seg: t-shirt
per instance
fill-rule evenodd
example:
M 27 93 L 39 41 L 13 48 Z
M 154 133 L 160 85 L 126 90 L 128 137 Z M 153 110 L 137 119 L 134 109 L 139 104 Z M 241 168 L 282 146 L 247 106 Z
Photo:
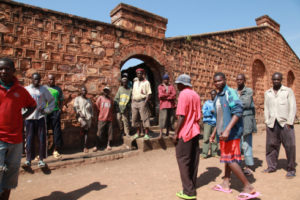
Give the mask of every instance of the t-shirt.
M 218 99 L 217 97 L 216 104 L 216 109 L 217 117 L 216 122 L 217 134 L 220 135 L 221 135 L 221 134 L 223 130 L 223 112 L 222 107 L 220 101 L 219 97 Z
M 178 101 L 176 113 L 177 116 L 181 115 L 185 116 L 184 124 L 182 126 L 179 132 L 178 137 L 183 139 L 184 143 L 190 140 L 199 134 L 200 134 L 200 129 L 199 122 L 201 118 L 201 104 L 199 95 L 193 90 L 190 88 L 184 88 L 180 93 L 178 99 Z
M 18 83 L 17 79 L 14 79 L 14 83 L 8 91 L 4 87 L 0 86 L 0 141 L 13 144 L 17 144 L 22 142 L 23 118 L 22 119 L 21 109 L 27 107 L 32 107 L 36 106 L 36 102 L 27 91 Z
M 124 113 L 124 111 L 127 107 L 128 109 L 128 103 L 129 103 L 131 98 L 132 90 L 131 88 L 127 88 L 127 89 L 122 86 L 118 89 L 118 90 L 114 100 L 118 106 L 119 111 L 122 113 Z
M 112 112 L 113 107 L 112 106 L 112 100 L 104 96 L 100 96 L 97 100 L 96 103 L 96 105 L 99 111 L 98 120 L 101 121 L 112 121 L 113 117 Z
M 60 109 L 59 106 L 59 102 L 62 102 L 64 100 L 63 93 L 60 87 L 56 86 L 47 86 L 47 88 L 53 97 L 54 97 L 55 101 L 55 109 L 54 107 L 53 111 L 56 111 Z

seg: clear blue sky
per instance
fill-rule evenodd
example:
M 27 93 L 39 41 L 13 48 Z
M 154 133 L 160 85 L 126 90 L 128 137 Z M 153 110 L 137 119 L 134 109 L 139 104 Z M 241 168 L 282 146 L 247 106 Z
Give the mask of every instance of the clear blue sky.
M 268 15 L 281 25 L 281 33 L 300 59 L 300 0 L 123 0 L 122 2 L 151 12 L 166 18 L 168 18 L 166 37 L 170 37 L 184 35 L 198 34 L 254 26 L 256 26 L 255 19 L 256 18 L 266 14 Z M 122 1 L 116 0 L 16 0 L 20 2 L 71 14 L 108 23 L 110 23 L 110 17 L 108 13 Z

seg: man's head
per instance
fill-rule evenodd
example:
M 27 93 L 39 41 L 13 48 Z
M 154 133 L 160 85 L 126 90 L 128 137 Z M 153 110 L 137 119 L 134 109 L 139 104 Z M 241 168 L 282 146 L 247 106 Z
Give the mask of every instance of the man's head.
M 219 92 L 223 91 L 224 88 L 226 84 L 226 79 L 225 74 L 221 72 L 218 72 L 214 74 L 214 78 L 213 78 L 215 86 Z
M 168 83 L 169 85 L 169 76 L 170 75 L 166 74 L 162 77 L 163 79 L 163 83 L 167 85 Z
M 40 86 L 41 76 L 39 73 L 36 72 L 32 74 L 32 83 L 34 87 L 39 87 Z
M 81 96 L 85 97 L 87 93 L 87 88 L 84 86 L 82 86 L 81 89 Z
M 103 91 L 105 96 L 109 96 L 110 92 L 110 88 L 107 86 L 105 87 L 104 87 Z
M 244 88 L 246 80 L 245 75 L 243 74 L 238 74 L 236 80 L 238 89 L 240 89 Z
M 127 77 L 123 77 L 121 80 L 121 84 L 123 87 L 127 87 L 128 85 L 128 78 Z
M 211 100 L 214 100 L 217 94 L 216 90 L 212 90 L 210 93 L 211 97 Z
M 49 74 L 48 77 L 48 85 L 51 86 L 55 86 L 55 76 L 53 74 Z
M 179 91 L 180 91 L 187 87 L 192 87 L 191 80 L 190 76 L 186 74 L 182 74 L 178 76 L 175 82 Z
M 282 84 L 281 84 L 283 77 L 282 73 L 278 72 L 276 72 L 272 75 L 272 79 L 273 87 L 274 89 L 278 89 L 280 88 Z
M 7 58 L 0 58 L 0 80 L 4 82 L 6 84 L 8 84 L 12 82 L 13 80 L 13 75 L 15 71 L 15 68 L 14 63 L 11 59 Z
M 144 73 L 145 73 L 144 69 L 140 68 L 136 69 L 136 74 L 139 80 L 145 79 L 144 78 Z

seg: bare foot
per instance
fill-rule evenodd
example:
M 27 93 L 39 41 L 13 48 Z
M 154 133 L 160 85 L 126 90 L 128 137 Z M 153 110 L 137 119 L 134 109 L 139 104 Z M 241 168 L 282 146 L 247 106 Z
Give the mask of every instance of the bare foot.
M 95 147 L 91 150 L 94 152 L 98 151 L 97 150 L 97 147 Z
M 83 151 L 84 153 L 88 153 L 90 151 L 86 148 L 84 148 Z
M 256 193 L 256 191 L 254 187 L 250 184 L 249 184 L 245 186 L 244 187 L 242 194 L 243 193 L 244 193 L 252 195 Z M 243 199 L 243 198 L 247 198 L 248 196 L 241 194 L 238 196 L 238 198 Z

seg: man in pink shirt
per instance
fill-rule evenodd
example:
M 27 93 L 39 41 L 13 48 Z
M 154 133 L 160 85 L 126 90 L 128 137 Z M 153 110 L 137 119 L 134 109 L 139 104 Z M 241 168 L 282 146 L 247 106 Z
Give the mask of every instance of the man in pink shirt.
M 99 141 L 103 139 L 105 133 L 107 136 L 107 146 L 106 150 L 111 150 L 111 144 L 113 137 L 113 130 L 112 126 L 113 114 L 113 106 L 112 101 L 109 95 L 110 95 L 110 88 L 106 86 L 103 90 L 104 94 L 99 97 L 96 102 L 96 106 L 99 111 L 98 119 L 98 123 L 97 140 L 96 147 L 99 146 Z M 98 150 L 95 147 L 94 151 Z
M 169 130 L 171 127 L 174 120 L 174 112 L 176 95 L 176 91 L 173 85 L 169 84 L 169 77 L 167 73 L 163 77 L 163 83 L 158 86 L 158 95 L 160 102 L 159 122 L 160 130 L 160 134 L 159 138 L 161 138 L 163 133 L 163 129 L 166 128 L 166 136 L 170 135 L 169 134 Z
M 201 118 L 201 104 L 199 95 L 195 91 L 191 89 L 191 77 L 185 74 L 181 74 L 176 80 L 175 82 L 180 93 L 178 99 L 176 114 L 178 118 L 177 125 L 175 129 L 175 135 L 173 136 L 173 140 L 176 146 L 176 156 L 179 168 L 183 189 L 182 191 L 176 193 L 177 196 L 183 199 L 196 199 L 196 184 L 198 168 L 199 160 L 199 139 L 200 129 L 199 122 Z

